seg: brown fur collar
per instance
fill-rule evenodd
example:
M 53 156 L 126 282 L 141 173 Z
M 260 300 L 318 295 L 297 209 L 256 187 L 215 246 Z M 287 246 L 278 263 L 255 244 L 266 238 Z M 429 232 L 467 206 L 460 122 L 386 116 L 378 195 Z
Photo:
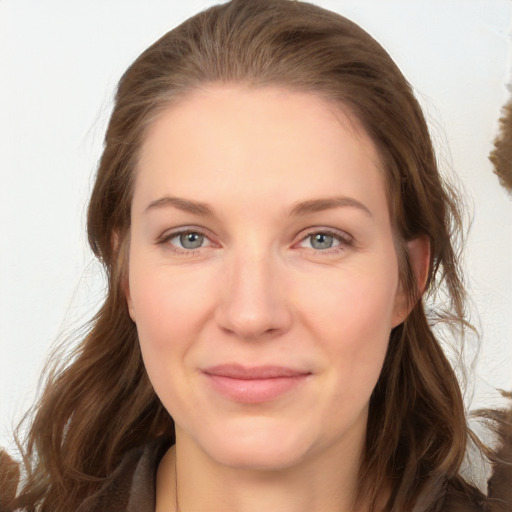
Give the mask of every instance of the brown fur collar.
M 496 461 L 494 464 L 493 473 L 488 483 L 488 493 L 491 500 L 489 511 L 494 512 L 512 512 L 512 408 L 498 415 L 499 420 L 497 432 L 500 440 L 500 445 L 497 454 Z

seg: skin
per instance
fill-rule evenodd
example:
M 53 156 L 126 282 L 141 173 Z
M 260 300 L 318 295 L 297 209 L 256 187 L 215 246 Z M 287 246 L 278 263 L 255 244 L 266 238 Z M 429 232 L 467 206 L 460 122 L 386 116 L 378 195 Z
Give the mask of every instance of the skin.
M 254 512 L 264 510 L 299 512 L 352 510 L 366 428 L 369 399 L 381 371 L 391 329 L 408 314 L 401 288 L 382 171 L 374 146 L 357 121 L 341 108 L 310 94 L 272 88 L 214 85 L 194 92 L 167 109 L 150 128 L 142 147 L 133 196 L 127 298 L 130 314 L 138 330 L 145 365 L 156 392 L 175 421 L 177 442 L 160 463 L 157 484 L 157 511 L 175 510 L 175 464 L 180 508 L 183 512 L 216 511 Z M 232 362 L 249 367 L 272 364 L 300 370 L 307 375 L 288 391 L 262 403 L 238 403 L 214 389 L 203 369 Z M 413 262 L 421 281 L 428 258 L 428 243 L 411 244 Z M 183 229 L 200 245 L 194 249 L 184 247 Z M 208 205 L 208 212 L 192 204 Z

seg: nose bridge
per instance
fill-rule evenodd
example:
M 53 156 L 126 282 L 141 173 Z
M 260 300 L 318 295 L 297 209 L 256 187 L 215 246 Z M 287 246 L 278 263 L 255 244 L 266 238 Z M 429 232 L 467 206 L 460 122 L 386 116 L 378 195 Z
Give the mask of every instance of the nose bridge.
M 218 322 L 221 327 L 234 333 L 243 338 L 256 338 L 266 334 L 279 332 L 286 329 L 290 320 L 290 314 L 283 289 L 282 276 L 278 258 L 270 250 L 266 250 L 254 244 L 233 252 L 227 264 L 225 292 L 219 303 L 218 312 Z

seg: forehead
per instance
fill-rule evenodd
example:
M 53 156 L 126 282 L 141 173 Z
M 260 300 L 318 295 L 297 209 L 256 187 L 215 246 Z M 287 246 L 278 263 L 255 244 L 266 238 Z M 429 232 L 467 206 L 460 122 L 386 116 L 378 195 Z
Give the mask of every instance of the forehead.
M 142 197 L 146 202 L 163 193 L 192 196 L 199 200 L 230 198 L 235 194 L 243 194 L 248 200 L 259 193 L 278 193 L 283 203 L 306 200 L 310 197 L 336 195 L 341 193 L 364 197 L 374 202 L 385 195 L 380 161 L 374 145 L 358 121 L 346 108 L 310 93 L 298 92 L 276 87 L 252 88 L 240 86 L 217 85 L 194 91 L 167 108 L 149 128 L 141 149 L 135 184 L 135 199 Z

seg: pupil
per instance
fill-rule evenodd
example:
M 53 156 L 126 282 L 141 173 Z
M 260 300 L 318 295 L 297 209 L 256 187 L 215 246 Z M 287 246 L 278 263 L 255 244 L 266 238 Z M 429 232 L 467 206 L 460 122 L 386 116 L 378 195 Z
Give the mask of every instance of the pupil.
M 311 243 L 313 248 L 318 249 L 327 249 L 332 247 L 333 243 L 333 236 L 331 235 L 319 233 L 317 234 L 313 235 Z
M 187 249 L 193 249 L 201 247 L 204 239 L 203 235 L 196 233 L 188 233 L 180 235 L 180 242 L 183 247 Z

